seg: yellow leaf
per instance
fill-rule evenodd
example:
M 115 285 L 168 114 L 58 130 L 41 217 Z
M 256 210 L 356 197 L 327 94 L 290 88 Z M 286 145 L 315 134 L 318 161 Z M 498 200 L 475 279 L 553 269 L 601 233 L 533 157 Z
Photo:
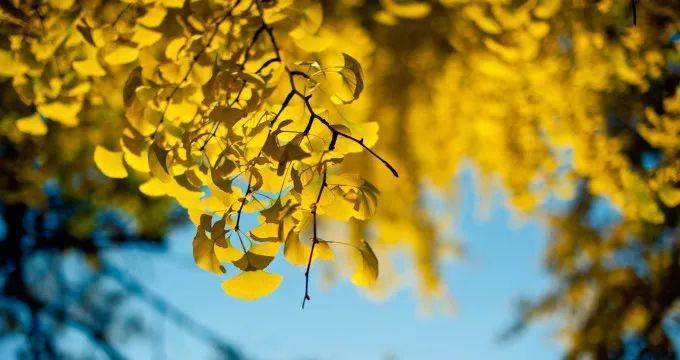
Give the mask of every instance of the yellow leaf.
M 95 77 L 104 76 L 106 73 L 99 63 L 95 58 L 90 58 L 80 61 L 74 61 L 73 66 L 74 70 L 83 76 L 93 76 Z
M 378 260 L 373 251 L 365 240 L 361 239 L 357 249 L 359 251 L 359 255 L 355 271 L 351 278 L 352 283 L 359 286 L 372 286 L 376 282 L 379 272 Z
M 245 254 L 241 251 L 236 249 L 235 247 L 231 246 L 225 247 L 217 246 L 214 248 L 215 254 L 220 261 L 231 262 L 235 261 L 241 258 Z
M 299 266 L 307 264 L 310 251 L 310 247 L 307 245 L 302 243 L 299 238 L 299 234 L 293 231 L 290 231 L 287 236 L 284 245 L 284 256 L 287 261 L 292 264 Z
M 38 113 L 33 114 L 33 115 L 18 119 L 16 122 L 16 125 L 19 130 L 24 133 L 37 136 L 45 135 L 47 132 L 47 127 L 42 119 Z
M 313 260 L 332 261 L 335 257 L 335 256 L 329 245 L 329 243 L 323 240 L 319 239 L 319 241 L 316 245 L 314 249 Z
M 169 183 L 172 179 L 172 178 L 168 164 L 168 151 L 163 149 L 155 142 L 150 145 L 148 152 L 148 163 L 150 170 L 151 174 L 160 180 L 165 183 Z
M 216 246 L 216 242 L 206 236 L 203 228 L 199 227 L 192 243 L 193 249 L 193 255 L 195 263 L 201 268 L 207 271 L 217 274 L 222 274 L 225 272 L 215 251 L 218 246 Z M 206 217 L 210 215 L 202 215 Z
M 26 72 L 28 68 L 25 64 L 15 61 L 12 56 L 12 53 L 8 51 L 0 50 L 0 76 L 10 77 L 16 75 Z
M 129 63 L 133 61 L 137 58 L 139 54 L 139 50 L 135 48 L 123 45 L 117 47 L 106 55 L 104 56 L 104 60 L 108 63 L 112 65 L 120 65 Z
M 127 164 L 132 168 L 137 171 L 145 173 L 151 172 L 148 164 L 148 155 L 146 151 L 141 151 L 140 155 L 137 155 L 129 151 L 124 151 L 124 159 Z
M 111 178 L 125 178 L 128 174 L 123 162 L 123 154 L 120 152 L 116 152 L 110 151 L 101 146 L 96 146 L 94 154 L 94 162 L 103 174 Z
M 146 195 L 154 197 L 166 195 L 166 191 L 163 184 L 158 178 L 152 178 L 147 181 L 139 186 L 139 190 Z
M 50 0 L 49 3 L 54 7 L 62 10 L 66 10 L 72 7 L 73 6 L 74 0 Z
M 77 125 L 79 121 L 77 115 L 80 112 L 82 104 L 78 102 L 65 103 L 56 101 L 51 103 L 39 105 L 37 107 L 40 114 L 45 117 L 61 123 L 66 126 L 72 127 Z
M 404 1 L 386 0 L 381 0 L 380 2 L 387 11 L 394 15 L 398 17 L 415 19 L 424 17 L 428 15 L 431 9 L 431 5 L 429 3 L 421 2 Z
M 269 295 L 279 287 L 283 278 L 280 274 L 273 274 L 258 270 L 260 271 L 243 272 L 223 282 L 222 287 L 228 295 L 244 300 L 254 300 Z
M 275 223 L 264 223 L 256 227 L 251 230 L 250 235 L 254 240 L 268 242 L 276 242 L 280 241 L 278 234 L 278 230 L 279 226 Z
M 160 25 L 163 21 L 166 15 L 167 11 L 164 7 L 160 6 L 156 6 L 148 9 L 145 15 L 137 19 L 137 23 L 149 27 L 156 27 Z
M 560 9 L 561 5 L 561 0 L 541 0 L 536 8 L 534 8 L 534 13 L 538 18 L 542 18 L 546 19 L 552 17 Z
M 131 39 L 131 41 L 135 42 L 138 46 L 143 47 L 152 45 L 158 41 L 162 37 L 162 33 L 152 30 L 148 29 L 142 26 L 136 26 L 134 33 Z
M 161 0 L 161 2 L 164 6 L 169 7 L 180 8 L 183 6 L 184 2 L 184 0 Z
M 658 192 L 659 197 L 665 205 L 672 208 L 680 204 L 680 189 L 673 188 L 670 184 L 661 188 Z

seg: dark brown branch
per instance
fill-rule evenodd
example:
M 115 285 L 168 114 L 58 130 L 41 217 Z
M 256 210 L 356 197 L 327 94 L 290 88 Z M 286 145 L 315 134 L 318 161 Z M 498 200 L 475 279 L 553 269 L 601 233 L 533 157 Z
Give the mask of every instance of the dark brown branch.
M 239 228 L 241 216 L 246 200 L 247 196 L 250 194 L 251 190 L 252 176 L 252 171 L 249 176 L 247 188 L 237 213 L 237 217 L 236 224 L 234 228 L 234 230 L 238 232 L 240 228 Z
M 315 112 L 310 102 L 311 95 L 306 95 L 295 88 L 294 77 L 296 76 L 300 76 L 306 79 L 311 79 L 308 74 L 301 71 L 286 69 L 290 78 L 290 83 L 293 93 L 301 98 L 304 102 L 313 119 L 316 119 L 326 126 L 331 133 L 334 139 L 338 137 L 338 136 L 343 137 L 360 145 L 372 155 L 386 166 L 395 177 L 399 176 L 395 168 L 385 159 L 367 146 L 365 144 L 363 140 L 352 136 L 338 130 L 324 118 Z
M 264 12 L 260 3 L 259 0 L 255 0 L 256 6 L 257 4 L 258 13 L 262 23 L 262 26 L 267 33 L 275 53 L 275 57 L 266 61 L 257 69 L 255 73 L 259 74 L 271 64 L 277 62 L 281 62 L 280 50 L 275 37 L 273 33 L 273 28 L 266 23 L 264 19 Z
M 312 206 L 311 212 L 313 216 L 313 239 L 308 260 L 308 262 L 305 273 L 305 292 L 302 304 L 302 309 L 304 309 L 305 304 L 307 300 L 311 300 L 309 293 L 309 283 L 311 266 L 314 252 L 316 244 L 319 242 L 317 234 L 317 207 L 322 195 L 323 191 L 326 186 L 327 173 L 327 169 L 324 168 L 324 171 L 321 185 L 315 202 Z
M 296 94 L 292 91 L 287 94 L 287 95 L 282 104 L 281 107 L 270 123 L 270 127 L 274 127 L 273 126 L 281 114 L 288 105 L 292 99 L 292 97 Z
M 261 33 L 265 30 L 266 26 L 264 22 L 255 32 L 251 41 L 248 45 L 244 51 L 244 59 L 243 61 L 239 67 L 241 71 L 243 71 L 248 61 L 250 52 L 256 43 Z

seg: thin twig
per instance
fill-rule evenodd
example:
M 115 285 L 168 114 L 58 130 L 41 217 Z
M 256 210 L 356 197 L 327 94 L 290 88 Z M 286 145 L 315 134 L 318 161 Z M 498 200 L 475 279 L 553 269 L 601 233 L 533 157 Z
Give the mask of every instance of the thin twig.
M 314 252 L 316 244 L 319 242 L 317 234 L 317 207 L 322 195 L 323 191 L 326 186 L 327 173 L 327 169 L 324 169 L 321 185 L 315 202 L 312 206 L 311 212 L 313 216 L 313 239 L 312 244 L 309 255 L 307 267 L 305 273 L 305 292 L 302 304 L 302 309 L 304 309 L 305 304 L 307 300 L 311 300 L 309 293 L 309 283 L 311 266 Z

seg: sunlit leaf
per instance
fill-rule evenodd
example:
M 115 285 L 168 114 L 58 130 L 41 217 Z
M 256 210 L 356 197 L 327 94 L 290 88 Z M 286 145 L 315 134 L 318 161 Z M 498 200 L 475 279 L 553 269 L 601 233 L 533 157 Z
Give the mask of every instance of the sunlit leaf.
M 19 130 L 24 133 L 37 136 L 45 135 L 47 132 L 47 127 L 42 119 L 39 114 L 35 113 L 35 114 L 25 117 L 21 118 L 16 121 L 16 125 Z
M 355 271 L 351 277 L 351 281 L 358 286 L 372 286 L 377 280 L 379 271 L 378 260 L 368 243 L 362 239 L 359 243 L 357 247 L 359 254 L 357 258 Z
M 278 288 L 281 283 L 283 276 L 262 271 L 254 271 L 250 272 L 243 272 L 223 282 L 222 287 L 228 295 L 244 300 L 255 300 L 270 294 Z
M 113 152 L 101 146 L 96 146 L 94 153 L 94 161 L 98 168 L 107 176 L 113 178 L 123 178 L 127 177 L 128 173 L 123 163 L 123 154 L 120 152 Z

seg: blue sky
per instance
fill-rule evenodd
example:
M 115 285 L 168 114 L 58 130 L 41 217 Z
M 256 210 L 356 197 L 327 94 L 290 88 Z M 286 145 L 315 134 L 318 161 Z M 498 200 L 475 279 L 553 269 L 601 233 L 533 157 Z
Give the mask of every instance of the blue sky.
M 457 186 L 461 186 L 461 201 L 459 215 L 454 225 L 465 249 L 465 258 L 443 265 L 444 280 L 457 302 L 457 312 L 451 316 L 438 313 L 424 315 L 419 310 L 418 300 L 410 289 L 404 289 L 381 303 L 369 299 L 346 280 L 325 290 L 313 279 L 313 299 L 303 312 L 300 307 L 304 283 L 303 270 L 277 260 L 270 269 L 283 274 L 286 279 L 274 295 L 255 302 L 245 302 L 227 297 L 220 287 L 220 279 L 195 267 L 191 259 L 192 227 L 178 229 L 171 234 L 169 254 L 148 253 L 141 250 L 126 250 L 110 255 L 112 259 L 155 292 L 202 324 L 212 329 L 248 356 L 257 359 L 522 359 L 529 357 L 545 359 L 558 358 L 562 350 L 554 338 L 556 323 L 538 324 L 510 342 L 500 343 L 498 338 L 515 320 L 517 301 L 523 296 L 537 295 L 550 286 L 550 279 L 543 269 L 541 261 L 547 239 L 545 227 L 529 219 L 518 222 L 506 208 L 501 193 L 494 196 L 493 206 L 487 218 L 479 219 L 475 205 L 480 199 L 475 193 L 471 176 L 467 173 Z M 147 324 L 158 332 L 162 340 L 161 350 L 140 343 L 127 345 L 126 353 L 138 358 L 164 357 L 175 359 L 208 357 L 212 351 L 191 335 L 156 314 L 148 314 Z

